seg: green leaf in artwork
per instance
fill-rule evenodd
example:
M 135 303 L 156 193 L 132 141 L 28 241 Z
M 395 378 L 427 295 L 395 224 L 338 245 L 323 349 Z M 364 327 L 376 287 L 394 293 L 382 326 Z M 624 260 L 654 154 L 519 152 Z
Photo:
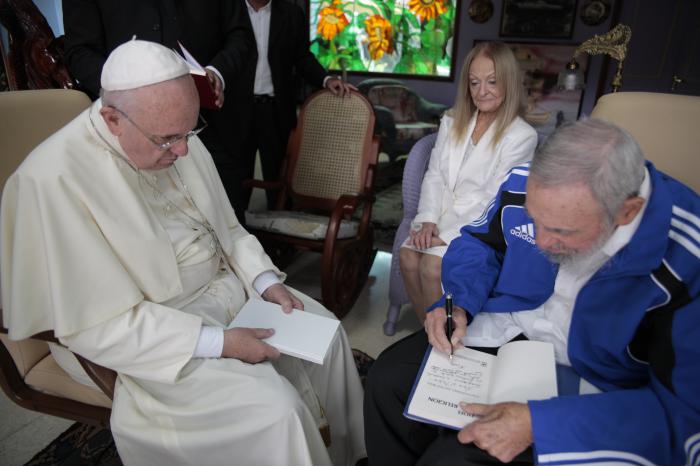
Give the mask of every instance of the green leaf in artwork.
M 421 61 L 420 61 L 416 63 L 415 64 L 415 72 L 418 74 L 428 74 L 430 71 L 430 67 L 425 63 Z
M 421 42 L 425 48 L 442 48 L 446 40 L 444 31 L 437 29 L 439 30 L 426 30 L 421 33 Z
M 330 54 L 325 54 L 318 56 L 318 60 L 321 65 L 322 66 L 326 69 L 328 69 L 332 60 L 332 55 Z
M 349 64 L 349 68 L 350 70 L 361 71 L 366 70 L 366 68 L 361 60 L 357 58 L 353 58 L 350 62 Z
M 420 23 L 416 17 L 411 13 L 407 13 L 409 14 L 404 14 L 403 17 L 404 18 L 415 28 L 420 28 Z

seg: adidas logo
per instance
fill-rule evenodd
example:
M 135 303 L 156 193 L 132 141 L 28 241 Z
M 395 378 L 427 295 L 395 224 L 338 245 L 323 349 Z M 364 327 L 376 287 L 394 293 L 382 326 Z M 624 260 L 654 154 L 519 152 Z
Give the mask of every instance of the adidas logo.
M 519 226 L 510 229 L 510 234 L 514 236 L 522 239 L 528 242 L 533 245 L 535 245 L 534 232 L 534 227 L 532 223 Z

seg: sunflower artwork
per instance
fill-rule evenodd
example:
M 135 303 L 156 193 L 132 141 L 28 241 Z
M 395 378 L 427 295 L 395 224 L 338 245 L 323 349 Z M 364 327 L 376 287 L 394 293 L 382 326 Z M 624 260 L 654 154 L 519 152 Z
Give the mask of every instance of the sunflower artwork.
M 310 28 L 311 50 L 323 66 L 329 69 L 390 74 L 432 76 L 450 78 L 453 70 L 453 46 L 456 42 L 455 33 L 455 20 L 458 16 L 457 0 L 310 0 Z

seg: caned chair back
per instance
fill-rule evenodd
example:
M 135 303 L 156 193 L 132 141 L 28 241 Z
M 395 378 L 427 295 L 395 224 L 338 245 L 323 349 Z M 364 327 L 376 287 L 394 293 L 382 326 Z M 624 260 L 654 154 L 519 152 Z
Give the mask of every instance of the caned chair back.
M 290 137 L 288 183 L 296 197 L 310 202 L 326 201 L 327 210 L 331 209 L 337 199 L 344 194 L 357 194 L 365 192 L 367 182 L 368 166 L 376 164 L 377 153 L 370 150 L 374 126 L 374 115 L 371 105 L 360 93 L 353 91 L 349 97 L 342 98 L 335 96 L 327 89 L 317 92 L 307 99 L 300 112 L 297 127 Z
M 595 105 L 591 116 L 612 122 L 629 132 L 640 146 L 646 158 L 652 162 L 659 169 L 689 186 L 700 193 L 700 178 L 697 167 L 700 160 L 700 132 L 697 125 L 700 120 L 700 97 L 673 94 L 638 92 L 619 92 L 602 96 Z

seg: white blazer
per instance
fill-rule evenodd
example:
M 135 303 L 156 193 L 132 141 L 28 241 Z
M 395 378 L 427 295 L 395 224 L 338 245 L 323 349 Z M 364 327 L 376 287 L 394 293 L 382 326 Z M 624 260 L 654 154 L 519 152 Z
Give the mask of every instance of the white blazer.
M 447 244 L 460 235 L 459 229 L 481 215 L 490 202 L 495 196 L 498 188 L 512 167 L 531 160 L 538 141 L 536 131 L 520 117 L 516 117 L 506 130 L 494 150 L 491 143 L 495 131 L 493 123 L 467 157 L 465 156 L 474 130 L 477 114 L 470 121 L 466 137 L 458 144 L 450 133 L 455 120 L 447 114 L 442 118 L 436 143 L 432 151 L 428 169 L 423 179 L 417 215 L 414 219 L 415 223 L 431 222 L 437 224 L 439 237 Z

